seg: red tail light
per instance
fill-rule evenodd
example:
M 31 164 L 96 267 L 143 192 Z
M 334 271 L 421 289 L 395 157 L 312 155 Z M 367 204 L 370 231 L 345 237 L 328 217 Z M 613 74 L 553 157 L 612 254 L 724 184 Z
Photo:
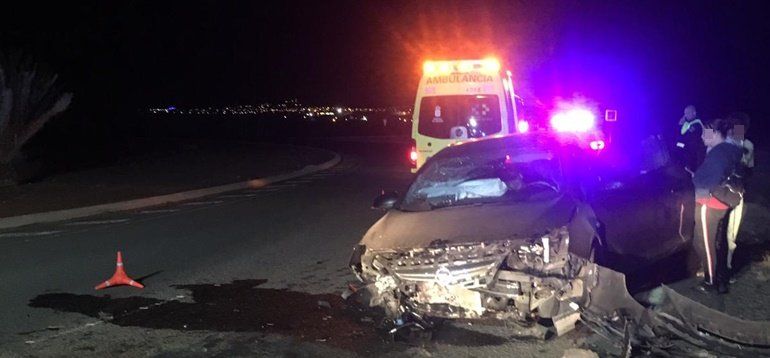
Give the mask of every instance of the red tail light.
M 416 146 L 416 142 L 413 138 L 409 153 L 409 160 L 411 165 L 414 169 L 417 165 L 418 154 Z

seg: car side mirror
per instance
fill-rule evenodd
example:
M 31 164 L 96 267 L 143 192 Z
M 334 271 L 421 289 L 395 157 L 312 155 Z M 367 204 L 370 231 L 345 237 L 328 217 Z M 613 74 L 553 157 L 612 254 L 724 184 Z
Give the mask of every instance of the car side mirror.
M 395 205 L 399 198 L 398 192 L 394 191 L 383 191 L 379 196 L 375 198 L 371 208 L 375 209 L 386 210 L 392 209 Z

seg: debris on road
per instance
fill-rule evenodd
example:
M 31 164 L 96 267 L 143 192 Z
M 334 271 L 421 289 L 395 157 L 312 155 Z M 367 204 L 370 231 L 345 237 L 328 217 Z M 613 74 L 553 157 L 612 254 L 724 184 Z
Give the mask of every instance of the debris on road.
M 313 294 L 282 289 L 259 287 L 267 280 L 235 280 L 231 283 L 174 285 L 175 289 L 189 290 L 185 300 L 172 298 L 165 300 L 142 296 L 120 297 L 86 295 L 67 293 L 54 293 L 42 294 L 30 300 L 30 307 L 50 308 L 58 311 L 79 313 L 102 319 L 101 323 L 110 323 L 103 326 L 139 327 L 187 332 L 257 332 L 290 336 L 305 342 L 323 342 L 323 345 L 359 352 L 363 355 L 368 355 L 386 341 L 377 330 L 374 323 L 377 319 L 362 319 L 366 313 L 343 301 L 338 294 Z
M 332 308 L 329 302 L 320 300 L 318 302 L 318 306 L 323 308 L 330 309 Z
M 348 298 L 354 294 L 355 294 L 358 289 L 352 284 L 348 284 L 347 289 L 342 292 L 341 296 L 343 300 L 347 300 Z

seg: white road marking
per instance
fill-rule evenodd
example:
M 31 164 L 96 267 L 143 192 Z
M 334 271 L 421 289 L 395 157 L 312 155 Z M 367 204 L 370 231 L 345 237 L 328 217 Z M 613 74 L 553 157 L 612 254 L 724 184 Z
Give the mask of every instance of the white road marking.
M 166 213 L 177 212 L 180 210 L 178 209 L 159 209 L 157 210 L 145 210 L 138 212 L 141 214 L 151 214 Z
M 218 197 L 223 198 L 236 198 L 255 197 L 260 195 L 256 193 L 252 194 L 235 194 L 221 195 Z
M 4 238 L 9 237 L 9 238 L 20 237 L 27 237 L 44 236 L 51 235 L 63 232 L 59 230 L 53 230 L 51 231 L 28 232 L 18 232 L 0 233 L 0 238 Z
M 268 189 L 259 189 L 247 191 L 242 192 L 245 194 L 256 194 L 272 192 L 278 191 L 281 189 L 279 188 L 272 188 Z
M 129 219 L 114 219 L 112 220 L 101 220 L 85 221 L 71 222 L 64 225 L 70 226 L 87 225 L 95 225 L 110 224 L 121 223 L 129 221 Z
M 221 200 L 215 200 L 211 201 L 192 202 L 181 204 L 183 206 L 198 206 L 207 205 L 218 204 L 224 202 Z

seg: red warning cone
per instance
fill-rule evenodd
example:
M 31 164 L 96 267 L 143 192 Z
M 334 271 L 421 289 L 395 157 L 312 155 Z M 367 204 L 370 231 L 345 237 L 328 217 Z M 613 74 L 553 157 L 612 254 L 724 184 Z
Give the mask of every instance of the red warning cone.
M 111 278 L 96 286 L 95 289 L 98 290 L 109 287 L 114 286 L 124 285 L 128 285 L 139 288 L 145 288 L 142 284 L 135 281 L 127 276 L 123 267 L 122 256 L 120 251 L 117 251 L 117 257 L 116 270 Z

